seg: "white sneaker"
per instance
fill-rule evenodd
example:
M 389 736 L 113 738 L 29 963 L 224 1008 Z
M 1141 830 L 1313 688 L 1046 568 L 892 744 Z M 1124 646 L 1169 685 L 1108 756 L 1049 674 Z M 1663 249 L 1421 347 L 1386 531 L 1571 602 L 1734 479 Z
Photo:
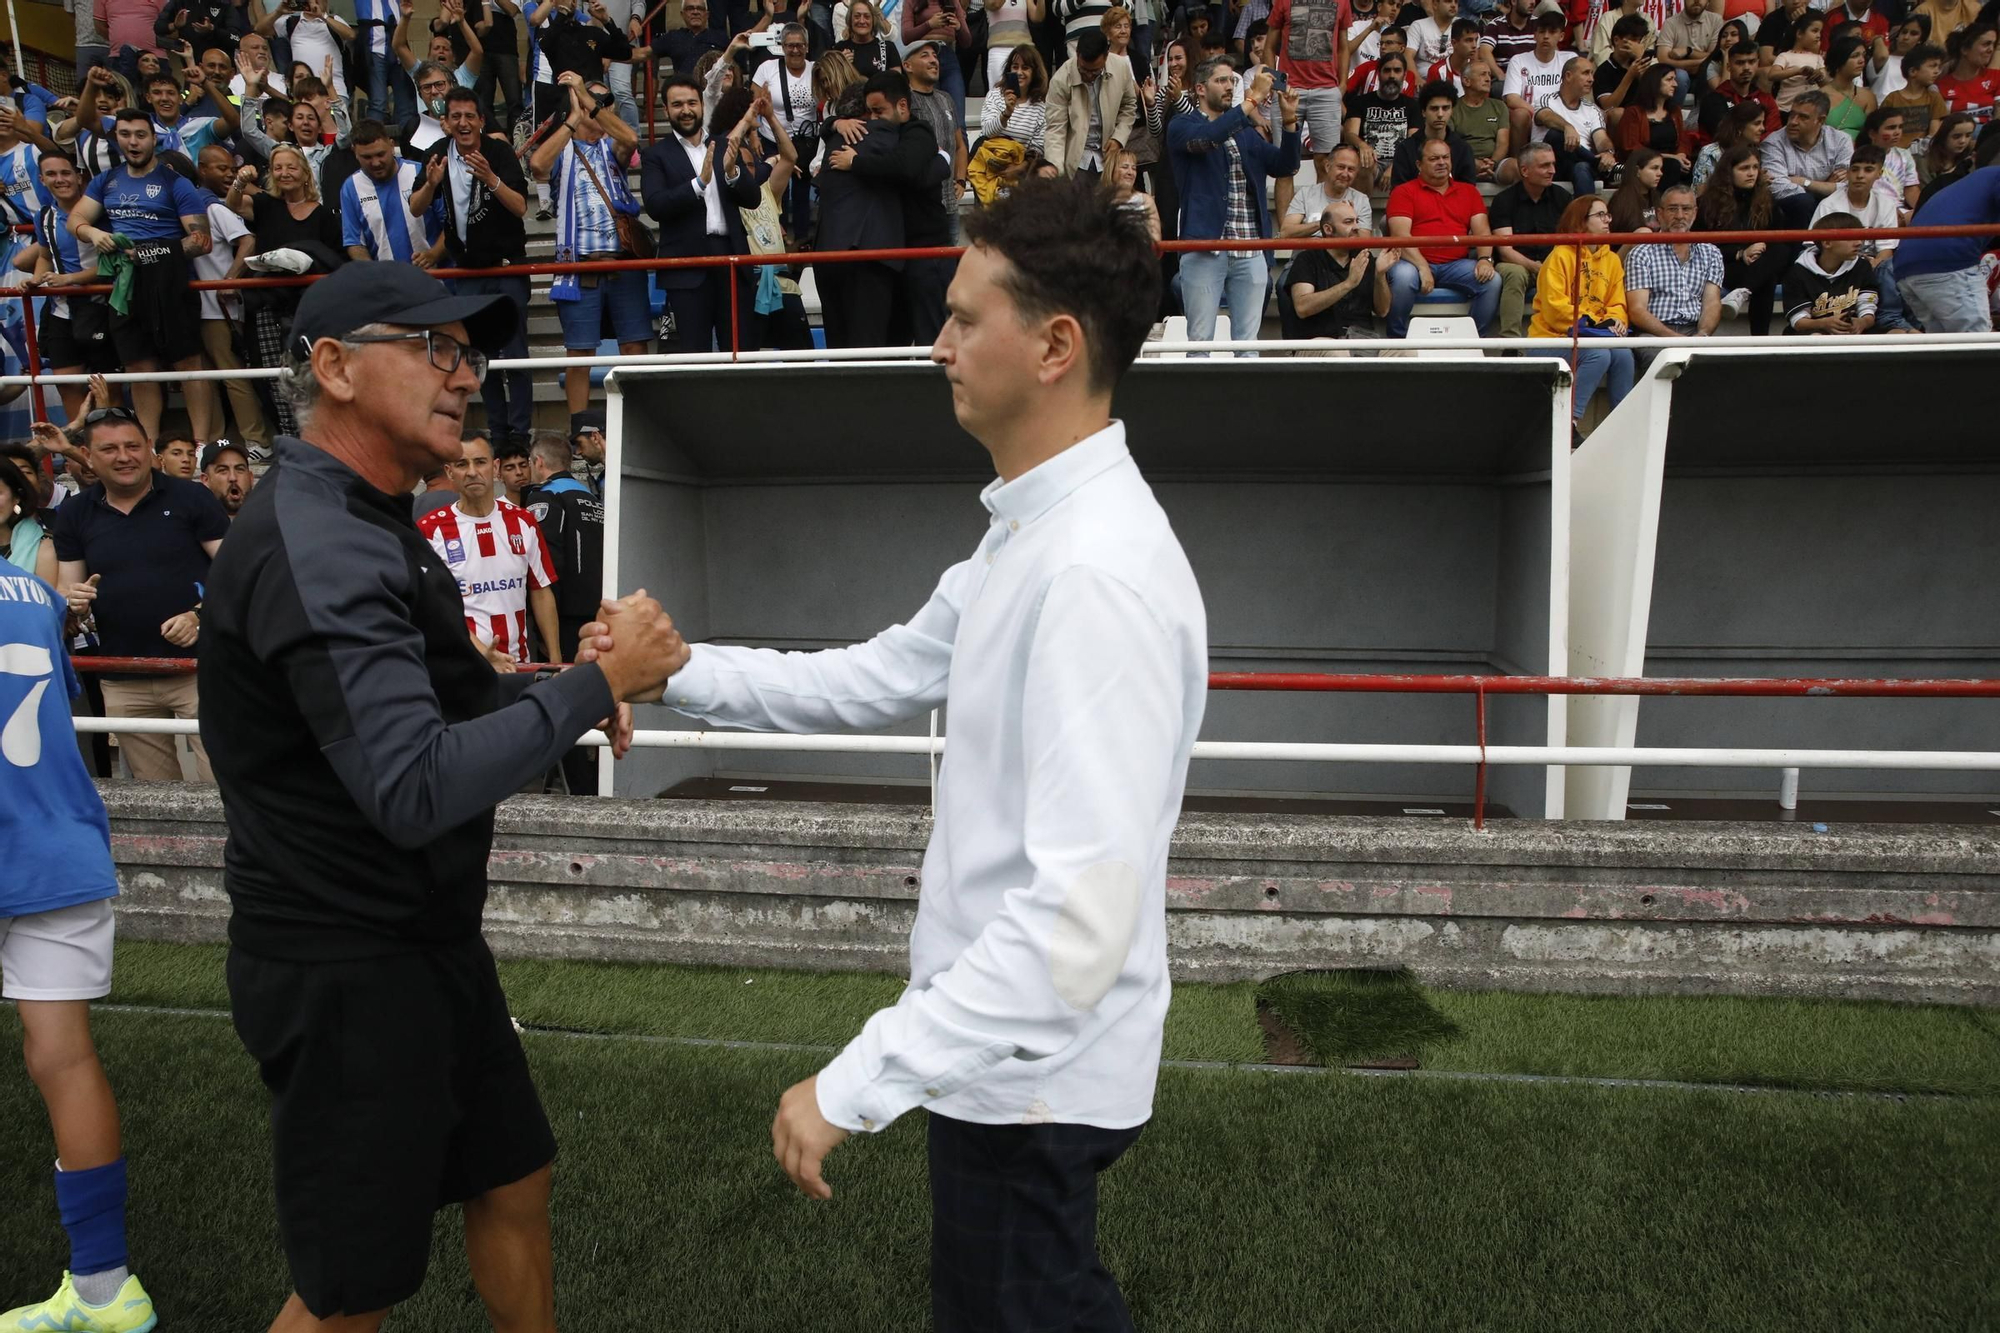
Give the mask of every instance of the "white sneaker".
M 1751 294 L 1747 288 L 1735 288 L 1723 295 L 1719 304 L 1735 318 L 1742 318 L 1746 314 Z

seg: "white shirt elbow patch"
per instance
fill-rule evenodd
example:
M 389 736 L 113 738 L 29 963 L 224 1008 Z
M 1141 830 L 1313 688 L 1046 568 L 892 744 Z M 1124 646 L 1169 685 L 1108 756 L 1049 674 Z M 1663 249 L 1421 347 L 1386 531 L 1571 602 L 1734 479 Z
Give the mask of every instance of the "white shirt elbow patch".
M 1050 967 L 1055 992 L 1068 1006 L 1081 1011 L 1091 1010 L 1105 997 L 1121 973 L 1134 940 L 1142 896 L 1138 871 L 1124 862 L 1107 862 L 1088 867 L 1075 878 L 1060 909 L 1050 944 Z

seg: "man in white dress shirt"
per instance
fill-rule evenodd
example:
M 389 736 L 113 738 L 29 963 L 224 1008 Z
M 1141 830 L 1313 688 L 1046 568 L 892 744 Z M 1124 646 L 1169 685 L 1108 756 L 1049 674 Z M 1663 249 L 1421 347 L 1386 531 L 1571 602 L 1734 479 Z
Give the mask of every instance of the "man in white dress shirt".
M 1165 887 L 1168 851 L 1205 702 L 1208 665 L 1203 601 L 1181 546 L 1109 414 L 1114 386 L 1143 343 L 1157 296 L 1157 260 L 1139 215 L 1109 208 L 1091 181 L 1035 180 L 966 219 L 967 250 L 948 293 L 949 318 L 932 352 L 951 384 L 957 421 L 988 448 L 1000 477 L 980 494 L 991 524 L 972 556 L 947 570 L 929 601 L 910 621 L 851 648 L 807 654 L 701 644 L 665 690 L 669 707 L 717 724 L 772 731 L 817 732 L 885 727 L 950 702 L 951 730 L 913 937 L 910 987 L 817 1075 L 784 1092 L 773 1127 L 774 1154 L 805 1193 L 829 1199 L 821 1160 L 853 1132 L 879 1132 L 912 1108 L 928 1109 L 934 1328 L 1129 1330 L 1125 1300 L 1095 1250 L 1096 1178 L 1134 1142 L 1151 1115 L 1168 999 Z M 618 639 L 620 606 L 584 635 L 601 647 Z

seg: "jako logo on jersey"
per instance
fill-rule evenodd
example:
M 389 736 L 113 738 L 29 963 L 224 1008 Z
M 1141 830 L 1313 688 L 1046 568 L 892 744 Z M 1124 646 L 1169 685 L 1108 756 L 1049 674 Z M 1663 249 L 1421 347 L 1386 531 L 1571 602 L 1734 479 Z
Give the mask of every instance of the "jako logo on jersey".
M 445 552 L 448 563 L 453 564 L 464 563 L 466 556 L 463 540 L 456 538 L 448 538 L 445 544 Z
M 510 578 L 475 582 L 468 585 L 461 582 L 461 595 L 472 596 L 505 592 L 525 588 L 526 578 L 517 576 Z

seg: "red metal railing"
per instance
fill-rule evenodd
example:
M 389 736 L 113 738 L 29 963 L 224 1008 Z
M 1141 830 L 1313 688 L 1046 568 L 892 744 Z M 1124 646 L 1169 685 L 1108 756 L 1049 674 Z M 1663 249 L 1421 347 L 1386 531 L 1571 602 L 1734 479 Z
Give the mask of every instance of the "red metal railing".
M 1487 761 L 1487 698 L 1492 695 L 1681 696 L 1791 698 L 2000 698 L 2000 679 L 1950 678 L 1608 678 L 1519 675 L 1211 672 L 1210 690 L 1337 693 L 1473 694 L 1477 743 L 1481 756 L 1475 771 L 1474 827 L 1483 830 L 1489 765 Z M 75 656 L 71 665 L 81 673 L 183 674 L 195 670 L 195 660 L 182 658 Z M 525 664 L 516 669 L 522 672 L 564 669 L 552 664 Z
M 1535 247 L 1563 245 L 1680 243 L 1678 238 L 1715 244 L 1970 237 L 2000 240 L 2000 223 L 1891 229 L 1741 230 L 1656 235 L 1659 240 L 1566 233 L 1512 235 L 1502 238 L 1469 234 L 1413 238 L 1377 236 L 1239 240 L 1180 239 L 1158 243 L 1161 253 L 1236 251 L 1402 249 L 1420 242 L 1427 248 L 1499 244 Z M 495 269 L 434 269 L 434 276 L 446 278 L 723 268 L 889 261 L 959 257 L 964 246 L 839 251 L 809 251 L 770 255 L 715 255 L 567 262 L 532 262 Z M 248 290 L 307 286 L 323 275 L 190 281 L 189 290 Z M 42 378 L 31 304 L 23 322 L 30 384 L 38 384 Z M 741 323 L 738 283 L 729 282 L 732 359 L 741 348 Z M 108 295 L 110 286 L 93 284 L 66 288 L 61 295 Z M 43 292 L 14 288 L 1 294 L 27 303 Z M 29 394 L 35 421 L 45 419 L 39 392 Z

